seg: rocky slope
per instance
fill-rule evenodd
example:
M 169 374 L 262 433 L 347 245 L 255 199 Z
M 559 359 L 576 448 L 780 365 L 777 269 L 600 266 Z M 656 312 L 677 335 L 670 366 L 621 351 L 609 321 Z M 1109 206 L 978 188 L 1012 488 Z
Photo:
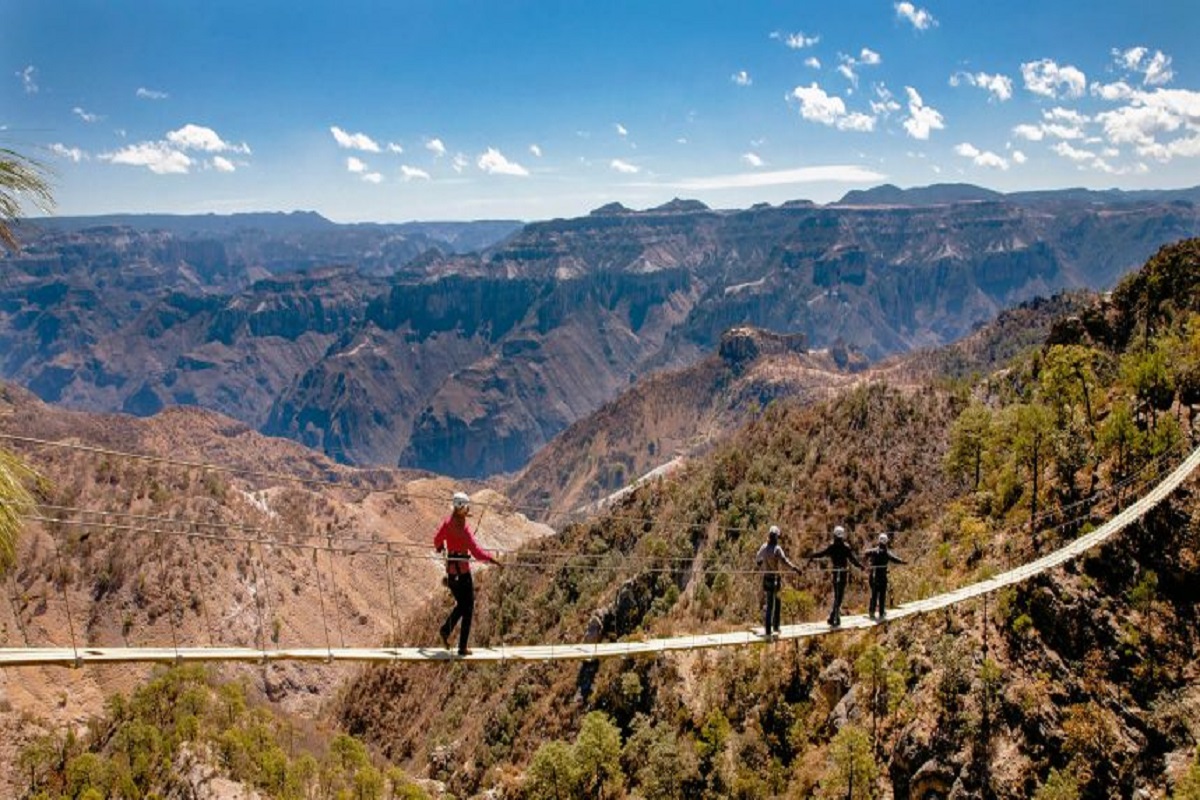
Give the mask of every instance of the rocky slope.
M 1057 194 L 1016 198 L 934 188 L 923 194 L 867 193 L 824 208 L 804 202 L 720 212 L 686 200 L 642 212 L 609 205 L 584 218 L 534 223 L 480 253 L 455 255 L 430 249 L 410 260 L 386 258 L 388 247 L 362 229 L 325 231 L 277 245 L 277 258 L 259 244 L 260 259 L 216 257 L 202 269 L 181 256 L 173 270 L 105 243 L 105 235 L 146 248 L 146 236 L 115 228 L 93 240 L 71 230 L 5 265 L 0 310 L 3 375 L 71 407 L 144 413 L 176 403 L 196 403 L 236 417 L 265 432 L 295 438 L 348 463 L 400 464 L 471 477 L 515 472 L 558 433 L 654 370 L 688 367 L 716 349 L 724 332 L 741 324 L 803 337 L 814 351 L 840 344 L 873 359 L 954 340 L 1008 306 L 1067 287 L 1106 288 L 1164 243 L 1200 233 L 1200 215 L 1187 192 L 1129 196 Z M 266 279 L 266 272 L 321 263 L 350 265 Z

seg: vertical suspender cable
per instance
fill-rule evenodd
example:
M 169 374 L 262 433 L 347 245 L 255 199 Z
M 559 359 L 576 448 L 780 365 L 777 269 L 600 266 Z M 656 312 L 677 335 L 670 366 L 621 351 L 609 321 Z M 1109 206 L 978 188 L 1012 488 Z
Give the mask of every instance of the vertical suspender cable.
M 51 532 L 50 537 L 54 548 L 59 574 L 57 582 L 61 581 L 60 586 L 63 596 L 75 668 L 81 666 L 82 662 L 78 649 L 72 616 L 69 595 L 66 588 L 66 579 L 67 575 L 58 542 L 56 537 Z
M 328 537 L 327 559 L 329 562 L 331 590 L 332 597 L 333 611 L 337 625 L 339 636 L 340 644 L 343 649 L 346 647 L 344 632 L 341 619 L 342 615 L 338 611 L 338 590 L 336 581 L 335 568 L 333 557 L 333 550 L 332 533 Z
M 320 574 L 320 568 L 318 555 L 319 549 L 318 545 L 313 545 L 313 564 L 316 577 L 318 591 L 320 604 L 321 615 L 328 656 L 331 661 L 333 657 L 332 648 L 330 639 L 330 635 L 325 606 L 323 587 Z

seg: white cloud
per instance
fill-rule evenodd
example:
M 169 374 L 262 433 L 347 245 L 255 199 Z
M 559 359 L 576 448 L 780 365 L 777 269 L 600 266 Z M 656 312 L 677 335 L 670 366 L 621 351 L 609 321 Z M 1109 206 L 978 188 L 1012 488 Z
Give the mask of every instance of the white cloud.
M 751 152 L 748 152 L 742 155 L 741 159 L 750 166 L 756 168 L 760 168 L 765 165 L 763 159 L 755 153 Z
M 852 63 L 842 63 L 836 70 L 847 79 L 851 83 L 857 87 L 858 77 L 853 68 Z
M 153 100 L 163 100 L 168 99 L 169 95 L 166 92 L 140 87 L 135 92 L 136 97 L 140 99 Z
M 405 152 L 403 146 L 398 143 L 390 142 L 386 146 L 387 151 L 394 154 L 402 154 Z
M 424 147 L 439 158 L 445 156 L 447 151 L 445 146 L 439 137 L 426 140 Z
M 815 69 L 820 69 L 821 63 L 819 59 L 815 56 L 811 56 L 806 58 L 804 62 L 805 66 Z
M 194 162 L 191 158 L 181 151 L 171 147 L 166 142 L 144 142 L 128 146 L 116 152 L 101 154 L 99 158 L 114 164 L 146 167 L 155 174 L 187 174 Z
M 808 36 L 801 32 L 786 34 L 778 32 L 770 33 L 770 38 L 782 41 L 789 49 L 803 49 L 817 44 L 820 40 L 820 36 Z
M 640 168 L 632 164 L 621 159 L 613 159 L 610 163 L 610 168 L 615 171 L 624 174 L 636 174 L 640 172 Z
M 213 129 L 189 123 L 181 128 L 167 133 L 167 139 L 171 144 L 184 149 L 192 149 L 207 152 L 234 152 L 246 154 L 250 154 L 250 147 L 244 143 L 237 145 L 225 142 Z
M 530 144 L 529 151 L 534 157 L 541 158 L 543 154 L 542 150 L 539 145 L 535 144 Z
M 731 75 L 731 81 L 739 86 L 750 86 L 752 83 L 752 79 L 746 70 L 741 70 Z
M 836 124 L 837 120 L 846 114 L 845 102 L 839 97 L 829 95 L 814 82 L 809 87 L 796 86 L 789 96 L 799 102 L 801 117 L 807 120 L 832 126 Z
M 1128 71 L 1140 73 L 1143 77 L 1142 84 L 1152 86 L 1157 86 L 1170 82 L 1174 76 L 1171 66 L 1172 58 L 1157 50 L 1148 59 L 1149 49 L 1142 46 L 1136 46 L 1128 49 L 1123 52 L 1115 49 L 1112 52 L 1117 62 Z
M 1176 131 L 1188 121 L 1189 117 L 1185 110 L 1174 108 L 1171 103 L 1162 103 L 1158 91 L 1152 94 L 1138 96 L 1133 104 L 1109 111 L 1098 113 L 1095 120 L 1101 124 L 1108 141 L 1113 144 L 1131 143 L 1143 147 L 1155 144 L 1157 135 Z M 1190 117 L 1191 124 L 1196 125 L 1200 120 L 1200 107 Z M 1197 99 L 1200 106 L 1200 93 L 1194 93 Z
M 955 153 L 971 160 L 977 166 L 1006 170 L 1010 167 L 1006 159 L 991 151 L 981 151 L 969 143 L 960 143 L 954 147 Z
M 873 183 L 886 179 L 886 175 L 855 165 L 829 165 L 768 172 L 756 172 L 687 179 L 665 185 L 676 189 L 702 190 L 748 188 L 822 182 L 857 183 Z
M 614 127 L 617 134 L 622 137 L 627 137 L 628 131 L 625 126 L 618 122 L 619 123 L 614 123 Z
M 1088 117 L 1075 110 L 1056 106 L 1050 110 L 1043 111 L 1043 118 L 1047 120 L 1063 122 L 1075 125 L 1081 125 L 1090 121 Z
M 872 113 L 878 117 L 886 117 L 895 112 L 900 110 L 901 106 L 894 98 L 890 91 L 885 84 L 879 83 L 874 85 L 873 89 L 877 99 L 870 102 Z
M 400 169 L 402 177 L 405 181 L 420 180 L 430 180 L 430 174 L 424 170 L 406 165 L 401 165 Z
M 373 153 L 380 153 L 380 146 L 365 133 L 349 133 L 337 126 L 333 126 L 329 129 L 340 148 L 353 149 Z
M 234 172 L 236 168 L 233 162 L 226 158 L 218 155 L 213 157 L 211 161 L 212 167 L 219 172 L 228 173 Z
M 841 65 L 836 70 L 856 87 L 858 83 L 857 66 L 878 66 L 881 62 L 881 58 L 878 53 L 864 46 L 858 58 L 839 53 L 838 57 Z
M 1042 59 L 1037 61 L 1022 63 L 1021 70 L 1026 89 L 1036 94 L 1053 98 L 1060 97 L 1059 87 L 1063 87 L 1063 96 L 1076 98 L 1082 95 L 1086 87 L 1086 78 L 1083 72 L 1072 66 L 1061 66 L 1051 59 Z
M 1045 134 L 1040 125 L 1024 124 L 1019 124 L 1013 128 L 1012 132 L 1014 136 L 1031 141 L 1041 141 Z
M 908 95 L 908 105 L 909 117 L 902 123 L 906 131 L 913 139 L 927 140 L 932 130 L 944 129 L 944 123 L 942 115 L 937 110 L 925 105 L 919 93 L 913 87 L 905 87 Z
M 860 51 L 859 62 L 860 64 L 871 66 L 879 65 L 881 62 L 881 58 L 880 54 L 865 47 Z
M 102 118 L 95 114 L 87 112 L 80 107 L 77 106 L 72 109 L 72 113 L 79 117 L 83 121 L 86 123 L 93 123 L 98 121 Z
M 451 165 L 456 173 L 461 174 L 470 162 L 464 154 L 460 152 L 455 155 Z
M 912 24 L 916 30 L 926 30 L 931 27 L 937 25 L 936 19 L 926 10 L 915 7 L 912 3 L 906 1 L 896 3 L 894 7 L 898 18 L 904 19 Z
M 86 158 L 86 154 L 78 147 L 68 147 L 60 143 L 54 143 L 49 146 L 50 151 L 60 157 L 78 163 Z
M 371 172 L 362 175 L 362 181 L 374 184 L 379 184 L 382 182 L 383 178 L 382 174 L 377 172 Z
M 515 176 L 528 176 L 528 170 L 515 162 L 511 162 L 496 149 L 490 147 L 477 158 L 477 167 L 488 174 L 497 174 Z
M 1014 150 L 1011 155 L 1012 161 L 1017 164 L 1022 164 L 1026 163 L 1027 159 L 1026 155 L 1022 151 L 1018 150 Z
M 1091 93 L 1096 96 L 1108 101 L 1117 101 L 1130 99 L 1134 94 L 1134 89 L 1122 80 L 1111 84 L 1103 84 L 1093 83 L 1091 86 Z
M 1161 162 L 1166 162 L 1177 156 L 1187 158 L 1200 156 L 1200 133 L 1189 137 L 1176 139 L 1166 144 L 1155 143 L 1138 148 L 1138 153 L 1143 156 L 1153 158 Z
M 1090 151 L 1076 148 L 1067 142 L 1060 142 L 1050 148 L 1056 153 L 1063 157 L 1078 163 L 1087 162 L 1094 162 L 1097 158 L 1096 154 Z
M 1084 138 L 1084 133 L 1079 127 L 1054 123 L 1042 124 L 1041 129 L 1045 135 L 1064 140 L 1075 140 Z
M 366 173 L 369 168 L 363 161 L 356 157 L 351 156 L 346 159 L 347 170 L 352 173 L 359 174 Z
M 36 69 L 32 64 L 14 73 L 21 80 L 24 91 L 29 94 L 37 93 L 39 89 L 36 79 Z
M 863 132 L 873 131 L 875 124 L 875 117 L 859 112 L 848 113 L 844 101 L 839 97 L 829 95 L 814 82 L 808 87 L 798 86 L 794 88 L 788 97 L 799 102 L 801 118 L 844 130 Z
M 950 79 L 950 85 L 956 87 L 961 83 L 987 90 L 995 100 L 1004 101 L 1011 99 L 1013 92 L 1012 80 L 1004 75 L 981 72 L 975 73 L 959 72 L 952 75 Z

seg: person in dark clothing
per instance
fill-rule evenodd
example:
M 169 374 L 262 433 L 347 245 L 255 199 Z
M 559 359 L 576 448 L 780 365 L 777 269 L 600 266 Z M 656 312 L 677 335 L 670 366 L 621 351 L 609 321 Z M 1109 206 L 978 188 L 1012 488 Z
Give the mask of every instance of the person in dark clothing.
M 824 548 L 811 554 L 808 558 L 809 562 L 822 558 L 827 558 L 831 561 L 834 594 L 831 610 L 828 620 L 829 625 L 835 627 L 840 625 L 840 611 L 848 576 L 848 568 L 851 563 L 860 570 L 865 569 L 847 542 L 845 529 L 839 525 L 834 528 L 834 540 Z
M 473 581 L 470 568 L 471 558 L 503 567 L 492 555 L 479 546 L 466 522 L 470 507 L 470 497 L 464 493 L 458 492 L 453 495 L 451 516 L 444 521 L 435 535 L 433 544 L 436 551 L 446 555 L 446 583 L 455 600 L 456 605 L 438 631 L 444 647 L 449 648 L 449 638 L 455 626 L 461 621 L 457 654 L 461 656 L 471 655 L 467 645 L 473 616 L 474 600 Z
M 782 585 L 781 567 L 785 566 L 800 574 L 800 568 L 790 561 L 779 544 L 780 530 L 778 526 L 772 525 L 768 533 L 768 540 L 758 549 L 755 560 L 756 565 L 762 572 L 762 584 L 765 595 L 764 616 L 764 635 L 769 636 L 780 632 L 781 601 L 779 596 Z
M 868 567 L 868 582 L 871 590 L 869 606 L 869 615 L 873 620 L 876 615 L 876 608 L 878 605 L 878 620 L 884 620 L 886 613 L 886 598 L 888 582 L 888 563 L 906 564 L 904 560 L 892 553 L 888 548 L 889 540 L 888 534 L 882 532 L 878 538 L 878 544 L 865 552 Z

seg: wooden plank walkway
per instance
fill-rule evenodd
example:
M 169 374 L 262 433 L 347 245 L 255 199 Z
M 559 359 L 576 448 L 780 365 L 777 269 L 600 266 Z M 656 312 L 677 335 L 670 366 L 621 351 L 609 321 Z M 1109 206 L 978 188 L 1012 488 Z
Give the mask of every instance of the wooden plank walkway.
M 845 630 L 865 629 L 880 624 L 863 615 L 844 616 L 841 627 L 833 628 L 820 621 L 783 626 L 780 634 L 770 640 L 750 630 L 716 633 L 701 633 L 638 641 L 489 647 L 472 648 L 471 654 L 460 658 L 453 651 L 430 647 L 366 648 L 285 648 L 280 649 L 159 647 L 151 648 L 95 647 L 0 648 L 0 668 L 23 666 L 79 666 L 90 664 L 142 662 L 179 663 L 226 661 L 261 663 L 274 661 L 357 662 L 525 662 L 625 658 L 687 650 L 767 644 L 772 641 L 810 638 Z M 1200 448 L 1196 449 L 1169 475 L 1144 496 L 1092 532 L 1043 557 L 986 580 L 938 595 L 898 606 L 888 611 L 887 623 L 952 606 L 1020 582 L 1054 568 L 1105 542 L 1166 498 L 1200 465 Z

